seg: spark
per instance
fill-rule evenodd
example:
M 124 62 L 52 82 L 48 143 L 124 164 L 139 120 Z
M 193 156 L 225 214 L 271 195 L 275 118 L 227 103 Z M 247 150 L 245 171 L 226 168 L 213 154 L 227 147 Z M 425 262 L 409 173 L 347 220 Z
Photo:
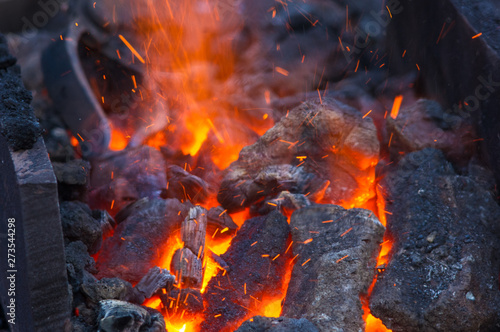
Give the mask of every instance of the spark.
M 351 231 L 352 231 L 352 227 L 348 229 L 348 230 L 341 234 L 341 237 L 345 236 L 347 234 Z
M 398 115 L 403 99 L 403 96 L 401 95 L 397 95 L 395 99 L 393 105 L 390 116 L 392 117 L 390 118 L 396 119 Z
M 290 73 L 286 70 L 280 67 L 275 67 L 275 71 L 285 76 L 288 76 L 289 74 Z
M 341 258 L 336 261 L 337 264 L 346 258 L 350 256 L 349 255 L 345 255 L 345 256 Z
M 483 33 L 478 33 L 478 34 L 472 37 L 472 39 L 478 38 L 478 37 L 482 36 Z
M 130 50 L 139 60 L 141 62 L 142 62 L 144 65 L 145 61 L 142 57 L 130 43 L 120 34 L 119 37 L 122 41 Z

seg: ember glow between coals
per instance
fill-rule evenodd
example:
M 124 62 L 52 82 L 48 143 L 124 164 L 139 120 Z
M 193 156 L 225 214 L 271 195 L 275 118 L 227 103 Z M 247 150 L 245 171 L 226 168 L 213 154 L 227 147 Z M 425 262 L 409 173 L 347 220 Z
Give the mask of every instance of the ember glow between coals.
M 226 8 L 224 14 L 218 1 L 165 1 L 160 3 L 151 0 L 141 2 L 139 6 L 146 6 L 150 13 L 151 20 L 138 22 L 143 39 L 142 45 L 130 45 L 131 49 L 138 50 L 148 68 L 147 79 L 154 88 L 152 95 L 156 95 L 155 107 L 163 107 L 167 125 L 163 130 L 148 131 L 158 119 L 148 113 L 146 106 L 142 118 L 148 137 L 144 143 L 157 149 L 167 147 L 195 157 L 203 153 L 221 172 L 237 159 L 242 148 L 253 143 L 257 137 L 273 126 L 274 120 L 267 114 L 250 122 L 223 99 L 228 93 L 228 87 L 220 83 L 222 78 L 231 75 L 234 69 L 234 58 L 231 52 L 231 31 L 236 31 L 239 24 L 236 12 Z M 356 179 L 364 191 L 355 197 L 336 203 L 348 208 L 358 207 L 370 209 L 376 213 L 385 227 L 385 216 L 383 197 L 375 204 L 372 199 L 375 195 L 375 173 L 365 178 Z M 183 311 L 174 309 L 174 314 L 165 316 L 168 331 L 198 331 L 203 319 L 202 315 L 186 318 Z M 263 300 L 258 306 L 259 310 L 252 311 L 241 321 L 230 322 L 230 327 L 233 331 L 245 320 L 257 315 L 279 318 L 285 296 Z M 169 269 L 174 252 L 184 246 L 179 234 L 173 234 L 161 254 L 160 267 Z M 124 149 L 134 135 L 126 129 L 113 129 L 109 149 L 115 151 Z M 365 313 L 364 318 L 367 324 L 366 331 L 388 331 L 381 322 L 369 314 L 368 299 L 376 278 L 363 300 Z M 203 294 L 210 279 L 223 269 L 205 254 L 204 264 Z M 212 234 L 206 234 L 206 248 L 221 256 L 230 247 L 230 239 L 222 242 L 215 241 Z M 387 255 L 392 243 L 385 238 L 377 266 L 387 263 Z M 290 280 L 295 260 L 289 262 L 284 278 L 284 295 Z M 145 305 L 166 312 L 159 298 L 148 299 Z M 231 216 L 237 225 L 241 226 L 248 217 L 248 211 Z M 217 204 L 216 197 L 210 197 L 203 206 L 207 209 Z M 169 109 L 166 100 L 176 100 L 176 109 Z M 319 203 L 327 203 L 320 194 L 314 200 Z M 377 160 L 365 160 L 366 164 L 376 164 Z M 268 93 L 265 100 L 270 103 Z M 131 55 L 134 62 L 137 56 Z M 188 170 L 192 165 L 185 165 Z M 182 283 L 176 287 L 183 288 Z M 151 114 L 159 114 L 151 110 Z

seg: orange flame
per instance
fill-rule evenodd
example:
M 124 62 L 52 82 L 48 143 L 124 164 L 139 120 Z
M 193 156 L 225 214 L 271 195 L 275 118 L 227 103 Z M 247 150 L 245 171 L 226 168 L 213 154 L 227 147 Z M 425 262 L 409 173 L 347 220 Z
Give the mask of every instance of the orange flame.
M 373 289 L 377 280 L 377 276 L 375 276 L 367 292 L 367 294 L 361 297 L 363 312 L 363 319 L 365 322 L 365 332 L 391 332 L 392 330 L 386 328 L 382 321 L 371 314 L 369 307 L 369 299 Z M 389 261 L 388 255 L 392 247 L 393 243 L 386 232 L 383 240 L 377 260 L 377 267 L 384 267 Z M 377 187 L 377 202 L 378 214 L 380 222 L 386 227 L 387 223 L 385 207 L 385 200 L 380 190 Z

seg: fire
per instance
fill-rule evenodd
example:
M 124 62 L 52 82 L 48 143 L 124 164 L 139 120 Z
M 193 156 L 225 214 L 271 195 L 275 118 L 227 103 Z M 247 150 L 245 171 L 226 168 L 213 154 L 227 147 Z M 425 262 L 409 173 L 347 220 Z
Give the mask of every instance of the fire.
M 376 275 L 367 292 L 367 294 L 361 297 L 364 312 L 363 319 L 366 325 L 365 332 L 390 332 L 391 330 L 386 328 L 382 321 L 371 314 L 369 307 L 369 299 L 378 277 Z M 386 232 L 383 240 L 377 260 L 377 268 L 384 268 L 389 261 L 388 255 L 392 247 L 393 243 Z M 387 223 L 385 205 L 385 200 L 380 189 L 377 186 L 377 202 L 378 214 L 380 222 L 386 227 Z
M 145 79 L 156 84 L 159 97 L 175 101 L 169 110 L 167 127 L 145 138 L 144 143 L 158 149 L 166 146 L 190 156 L 207 155 L 217 168 L 224 170 L 237 159 L 242 148 L 252 143 L 274 125 L 270 108 L 260 109 L 262 116 L 250 121 L 242 116 L 239 111 L 221 98 L 229 93 L 219 81 L 221 77 L 228 77 L 234 70 L 234 57 L 231 51 L 231 38 L 214 38 L 216 34 L 227 35 L 227 31 L 234 31 L 237 23 L 227 17 L 223 17 L 213 3 L 202 1 L 195 3 L 188 1 L 171 2 L 167 0 L 161 5 L 153 0 L 142 1 L 136 12 L 142 12 L 146 9 L 150 14 L 150 19 L 137 22 L 144 44 L 133 45 L 121 35 L 119 37 L 137 59 L 149 68 Z M 346 208 L 366 207 L 375 195 L 375 174 L 374 167 L 378 161 L 360 156 L 349 156 L 363 168 L 374 168 L 368 177 L 357 179 L 360 189 L 355 197 L 339 203 Z M 146 301 L 146 306 L 160 310 L 164 313 L 168 331 L 197 332 L 204 318 L 201 314 L 191 317 L 184 317 L 184 312 L 176 312 L 171 317 L 164 309 L 161 300 L 157 297 Z M 244 321 L 256 315 L 279 317 L 291 277 L 294 260 L 290 259 L 285 272 L 282 295 L 278 298 L 264 298 L 242 321 L 231 324 L 236 328 Z M 157 265 L 169 270 L 174 252 L 184 246 L 179 231 L 165 242 L 165 247 L 161 248 Z M 201 293 L 205 293 L 209 281 L 223 268 L 206 254 L 203 262 L 204 272 Z M 363 304 L 366 332 L 387 331 L 380 321 L 369 314 L 368 301 L 375 279 Z M 125 130 L 113 129 L 109 149 L 114 151 L 126 149 L 131 137 Z M 206 249 L 220 256 L 228 250 L 232 239 L 214 240 L 211 233 L 206 235 Z M 386 264 L 392 242 L 385 238 L 377 265 Z M 240 228 L 249 216 L 248 210 L 230 216 Z M 310 199 L 320 203 L 332 203 L 321 201 L 331 183 L 327 183 L 321 192 Z M 395 99 L 393 111 L 396 117 L 402 101 L 402 95 Z M 218 204 L 212 196 L 203 206 L 209 208 Z M 264 98 L 270 106 L 272 96 L 270 90 L 265 90 Z M 289 73 L 285 68 L 275 67 L 277 73 L 288 77 Z M 380 220 L 385 225 L 385 212 L 380 213 L 380 205 L 384 202 L 378 204 Z
M 125 135 L 125 134 L 120 131 L 113 128 L 111 128 L 111 137 L 109 145 L 109 149 L 113 151 L 119 151 L 124 149 L 127 147 L 130 136 Z

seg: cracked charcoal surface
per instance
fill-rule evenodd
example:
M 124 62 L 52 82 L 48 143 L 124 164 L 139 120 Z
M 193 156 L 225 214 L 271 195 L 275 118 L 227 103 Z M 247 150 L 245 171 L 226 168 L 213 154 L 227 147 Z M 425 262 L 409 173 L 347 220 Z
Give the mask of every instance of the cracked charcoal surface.
M 5 38 L 0 33 L 0 130 L 3 135 L 6 136 L 9 144 L 14 150 L 30 149 L 41 134 L 41 129 L 32 109 L 30 104 L 32 100 L 31 93 L 25 89 L 21 81 L 20 68 L 15 64 L 16 60 L 9 54 Z
M 498 331 L 500 327 L 500 292 L 498 288 L 498 272 L 500 268 L 499 252 L 500 246 L 498 237 L 499 231 L 500 209 L 490 188 L 495 183 L 485 170 L 477 166 L 470 166 L 470 175 L 457 175 L 450 164 L 445 159 L 442 152 L 434 149 L 426 149 L 406 155 L 394 170 L 390 171 L 382 183 L 387 196 L 388 231 L 394 239 L 391 259 L 375 285 L 370 301 L 370 307 L 373 315 L 382 319 L 386 326 L 396 332 L 431 331 Z
M 307 194 L 321 202 L 349 202 L 355 198 L 364 195 L 362 199 L 368 199 L 375 194 L 371 190 L 374 167 L 377 162 L 380 148 L 375 127 L 371 119 L 367 118 L 363 119 L 359 112 L 334 100 L 323 100 L 321 105 L 320 101 L 307 102 L 297 107 L 261 137 L 256 143 L 241 150 L 238 160 L 230 165 L 229 169 L 222 182 L 218 195 L 218 201 L 230 212 L 238 211 L 263 199 L 273 198 L 285 190 L 295 194 Z
M 178 230 L 192 205 L 188 203 L 182 203 L 176 199 L 155 199 L 145 201 L 141 209 L 133 210 L 129 216 L 118 225 L 112 237 L 105 240 L 100 251 L 98 263 L 99 277 L 118 277 L 130 282 L 137 282 L 161 259 L 159 252 L 168 245 L 169 236 Z
M 221 256 L 228 265 L 227 272 L 219 271 L 218 275 L 211 279 L 203 296 L 207 306 L 205 312 L 205 319 L 201 327 L 203 331 L 231 331 L 230 327 L 247 316 L 253 310 L 259 310 L 259 302 L 266 298 L 275 298 L 283 295 L 283 285 L 284 275 L 290 256 L 290 252 L 285 253 L 290 241 L 289 235 L 290 229 L 286 218 L 278 212 L 274 211 L 267 215 L 250 219 L 246 221 L 233 239 L 227 252 Z M 226 299 L 221 302 L 222 297 Z
M 283 316 L 293 318 L 305 318 L 312 322 L 320 331 L 364 331 L 363 311 L 360 295 L 366 293 L 375 275 L 376 260 L 385 229 L 372 212 L 364 209 L 353 209 L 347 210 L 337 205 L 315 205 L 297 210 L 292 214 L 290 225 L 292 231 L 293 255 L 299 255 L 294 266 L 282 313 Z
M 70 242 L 77 241 L 82 241 L 87 247 L 90 254 L 92 255 L 98 252 L 101 246 L 103 233 L 102 231 L 100 222 L 92 217 L 92 212 L 86 204 L 76 201 L 69 202 L 61 202 L 60 207 L 61 219 L 65 240 Z

